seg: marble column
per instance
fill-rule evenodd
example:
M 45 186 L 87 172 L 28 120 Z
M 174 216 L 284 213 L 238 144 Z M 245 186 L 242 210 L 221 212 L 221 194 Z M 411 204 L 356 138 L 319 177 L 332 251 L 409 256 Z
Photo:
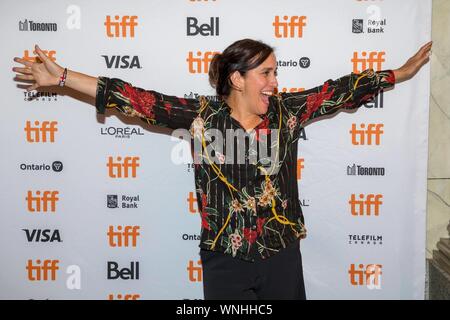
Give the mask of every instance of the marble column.
M 430 109 L 429 138 L 428 188 L 427 215 L 427 258 L 432 258 L 432 250 L 436 250 L 436 245 L 440 238 L 444 237 L 448 237 L 447 227 L 450 219 L 450 0 L 433 0 L 433 24 L 432 29 L 433 51 L 431 62 L 431 86 Z

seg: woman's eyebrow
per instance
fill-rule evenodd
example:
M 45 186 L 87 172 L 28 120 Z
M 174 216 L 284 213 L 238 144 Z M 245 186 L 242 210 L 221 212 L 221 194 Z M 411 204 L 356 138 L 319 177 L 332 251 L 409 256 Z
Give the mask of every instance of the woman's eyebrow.
M 267 68 L 263 68 L 262 71 L 270 71 L 274 70 L 277 71 L 278 69 L 278 67 L 275 68 L 275 69 L 271 67 L 265 67 Z

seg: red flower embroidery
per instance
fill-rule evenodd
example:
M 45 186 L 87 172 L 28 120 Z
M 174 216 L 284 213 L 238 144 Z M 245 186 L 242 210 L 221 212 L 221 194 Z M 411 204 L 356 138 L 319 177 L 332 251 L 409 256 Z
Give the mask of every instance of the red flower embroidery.
M 327 81 L 322 88 L 321 92 L 316 94 L 312 94 L 307 97 L 307 106 L 306 110 L 303 114 L 300 119 L 301 124 L 302 123 L 310 118 L 310 117 L 322 104 L 325 100 L 329 100 L 333 95 L 334 91 L 334 89 L 330 91 L 332 92 L 327 93 L 329 87 L 329 83 Z
M 210 215 L 206 212 L 207 200 L 207 195 L 203 193 L 201 198 L 202 200 L 202 214 L 201 212 L 202 227 L 210 231 L 211 229 L 211 228 L 207 220 L 207 217 Z
M 393 84 L 395 84 L 396 81 L 394 72 L 390 72 L 389 74 L 390 75 L 385 78 L 385 79 L 388 83 Z
M 152 108 L 156 105 L 156 100 L 155 95 L 147 91 L 139 91 L 134 88 L 128 84 L 124 84 L 124 90 L 118 87 L 118 90 L 124 97 L 129 99 L 130 103 L 135 111 L 140 113 L 153 120 L 155 116 Z
M 180 103 L 183 105 L 187 105 L 187 101 L 183 98 L 179 98 Z
M 248 241 L 250 245 L 254 243 L 256 240 L 257 236 L 257 232 L 255 231 L 253 231 L 248 228 L 244 228 L 244 238 Z
M 168 102 L 167 101 L 164 105 L 165 109 L 170 116 L 171 108 L 172 110 L 172 105 Z
M 261 236 L 263 232 L 263 226 L 266 220 L 266 218 L 257 218 L 257 234 Z

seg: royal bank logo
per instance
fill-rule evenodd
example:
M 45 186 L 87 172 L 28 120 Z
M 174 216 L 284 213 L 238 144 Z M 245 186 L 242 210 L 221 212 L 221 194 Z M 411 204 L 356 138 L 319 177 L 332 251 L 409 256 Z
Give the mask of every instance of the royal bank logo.
M 387 20 L 385 19 L 375 19 L 371 18 L 373 19 L 367 19 L 367 22 L 363 19 L 353 19 L 352 22 L 352 32 L 356 34 L 384 34 L 385 32 L 385 28 L 387 24 Z
M 118 195 L 107 195 L 107 207 L 112 209 L 120 207 L 118 205 Z
M 364 33 L 364 20 L 362 19 L 353 19 L 352 24 L 352 32 L 357 34 L 362 33 Z
M 138 209 L 140 204 L 140 195 L 107 195 L 107 207 L 111 209 L 119 208 L 126 209 Z

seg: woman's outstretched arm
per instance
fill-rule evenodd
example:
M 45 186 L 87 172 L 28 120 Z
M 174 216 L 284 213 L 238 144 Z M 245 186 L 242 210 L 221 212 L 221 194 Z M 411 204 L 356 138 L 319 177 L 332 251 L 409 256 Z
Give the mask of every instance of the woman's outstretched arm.
M 58 85 L 60 79 L 65 69 L 52 61 L 36 44 L 35 49 L 40 61 L 33 62 L 16 57 L 14 61 L 23 65 L 23 67 L 14 67 L 12 71 L 19 73 L 16 77 L 20 80 L 33 81 L 35 82 L 27 88 L 27 91 L 31 91 L 42 87 Z M 66 79 L 65 86 L 94 98 L 96 97 L 97 82 L 98 78 L 74 71 L 68 70 Z
M 195 99 L 187 99 L 166 95 L 155 91 L 138 88 L 120 79 L 101 77 L 94 77 L 74 71 L 68 70 L 65 82 L 65 86 L 94 98 L 98 113 L 104 113 L 107 108 L 114 108 L 126 116 L 137 117 L 149 124 L 169 127 L 174 129 L 183 128 L 189 129 L 192 122 L 199 112 L 199 101 Z M 15 57 L 14 61 L 21 63 L 24 67 L 14 67 L 13 71 L 18 73 L 17 80 L 34 81 L 26 90 L 29 91 L 48 86 L 57 86 L 65 69 L 54 62 L 36 45 L 35 50 L 40 61 L 33 62 Z

